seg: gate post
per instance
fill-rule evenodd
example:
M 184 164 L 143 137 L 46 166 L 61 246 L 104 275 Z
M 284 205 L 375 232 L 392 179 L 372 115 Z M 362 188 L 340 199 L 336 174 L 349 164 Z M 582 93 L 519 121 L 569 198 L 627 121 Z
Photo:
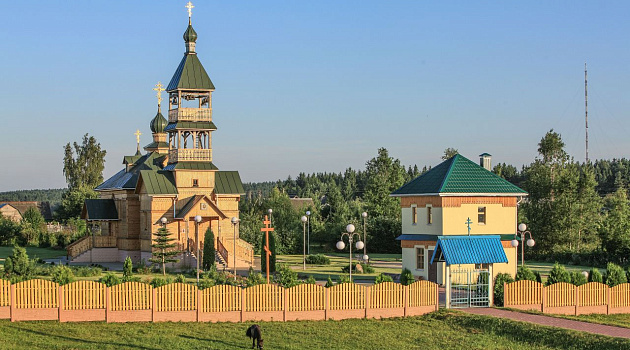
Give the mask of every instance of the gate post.
M 494 290 L 493 285 L 494 287 L 493 270 L 493 265 L 491 262 L 489 265 L 488 286 L 488 302 L 489 302 L 488 306 L 490 307 L 494 305 L 494 297 L 493 299 Z
M 451 276 L 450 265 L 446 265 L 446 271 L 445 275 L 446 279 L 446 284 L 445 303 L 445 307 L 446 309 L 450 309 L 451 295 Z

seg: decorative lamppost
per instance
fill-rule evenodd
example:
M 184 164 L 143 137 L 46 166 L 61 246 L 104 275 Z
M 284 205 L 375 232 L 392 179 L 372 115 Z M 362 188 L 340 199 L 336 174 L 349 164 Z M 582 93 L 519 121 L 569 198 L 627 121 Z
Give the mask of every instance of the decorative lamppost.
M 240 220 L 238 218 L 234 217 L 232 217 L 231 220 L 231 222 L 234 228 L 233 241 L 233 252 L 234 272 L 234 280 L 236 280 L 236 276 L 237 272 L 236 267 L 236 227 Z
M 311 255 L 310 254 L 310 217 L 311 213 L 310 211 L 306 211 L 307 223 L 307 254 Z
M 365 246 L 361 240 L 360 234 L 354 232 L 356 227 L 352 224 L 348 224 L 346 227 L 346 232 L 342 233 L 341 236 L 340 241 L 337 242 L 336 247 L 337 249 L 342 250 L 345 248 L 345 244 L 343 241 L 343 236 L 348 236 L 349 244 L 349 273 L 350 281 L 352 281 L 352 247 L 353 239 L 354 235 L 357 235 L 359 239 L 356 243 L 356 249 L 361 249 Z
M 517 248 L 520 242 L 516 239 L 518 235 L 520 238 L 521 242 L 523 242 L 527 234 L 529 234 L 529 238 L 526 242 L 526 243 L 528 247 L 532 247 L 536 244 L 532 237 L 531 232 L 526 230 L 527 228 L 526 224 L 522 223 L 518 225 L 518 230 L 515 234 L 515 238 L 511 241 L 511 246 Z M 521 245 L 521 266 L 524 266 L 524 245 Z
M 270 208 L 266 211 L 268 212 L 270 224 L 273 225 L 272 220 L 272 214 L 273 210 Z
M 367 244 L 366 245 L 367 240 L 366 231 L 366 219 L 368 215 L 367 212 L 363 212 L 361 215 L 363 219 L 363 241 L 364 245 L 363 250 L 363 261 L 367 263 L 369 259 L 369 257 L 366 252 Z
M 167 219 L 166 217 L 162 217 L 160 220 L 161 223 L 164 229 L 166 227 Z
M 200 253 L 199 232 L 199 224 L 202 220 L 202 218 L 199 214 L 194 217 L 195 225 L 195 229 L 196 251 L 196 273 L 197 285 L 199 285 L 199 265 Z
M 303 270 L 305 270 L 305 266 L 306 250 L 306 223 L 308 220 L 306 216 L 303 216 L 302 215 L 301 220 L 303 224 Z

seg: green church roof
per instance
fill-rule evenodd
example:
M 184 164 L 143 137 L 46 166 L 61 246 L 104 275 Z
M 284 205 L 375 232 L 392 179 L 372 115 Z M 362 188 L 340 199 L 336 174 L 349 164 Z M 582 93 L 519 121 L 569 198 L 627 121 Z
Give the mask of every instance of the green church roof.
M 173 195 L 178 194 L 173 173 L 164 171 L 140 170 L 140 179 L 144 182 L 148 195 Z M 135 190 L 138 191 L 138 188 Z
M 391 196 L 398 196 L 440 194 L 494 194 L 527 195 L 525 191 L 504 179 L 480 166 L 474 162 L 458 154 L 438 165 L 426 173 L 404 185 L 392 193 Z
M 188 53 L 185 54 L 171 80 L 167 87 L 166 91 L 169 92 L 179 89 L 200 90 L 214 90 L 215 88 L 206 71 L 195 53 Z
M 218 171 L 215 175 L 215 190 L 217 194 L 237 194 L 241 195 L 245 193 L 240 176 L 238 171 Z
M 179 121 L 177 122 L 173 122 L 168 124 L 164 129 L 164 131 L 169 131 L 179 129 L 196 129 L 213 130 L 217 130 L 216 126 L 213 122 L 209 121 L 198 122 L 186 121 Z

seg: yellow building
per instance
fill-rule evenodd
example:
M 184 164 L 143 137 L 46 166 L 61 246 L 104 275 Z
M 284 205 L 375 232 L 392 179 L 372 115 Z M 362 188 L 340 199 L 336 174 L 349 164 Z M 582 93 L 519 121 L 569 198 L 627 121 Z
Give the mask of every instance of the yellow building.
M 517 203 L 528 193 L 494 174 L 490 171 L 490 155 L 485 153 L 480 156 L 481 166 L 458 154 L 440 164 L 393 192 L 391 196 L 400 197 L 402 214 L 402 235 L 396 239 L 401 241 L 403 267 L 409 269 L 416 277 L 446 285 L 448 260 L 446 254 L 460 254 L 450 260 L 456 264 L 451 267 L 460 271 L 489 270 L 494 277 L 499 273 L 508 273 L 514 276 L 516 272 L 517 251 L 509 242 L 514 239 L 517 228 Z M 481 257 L 479 263 L 473 264 L 475 255 Z M 452 249 L 458 244 L 458 252 Z
M 235 171 L 219 171 L 212 161 L 212 134 L 217 128 L 213 121 L 212 104 L 212 93 L 215 89 L 195 50 L 197 35 L 189 20 L 184 37 L 186 51 L 166 89 L 159 82 L 156 86 L 158 105 L 157 115 L 149 122 L 154 142 L 144 147 L 146 154 L 140 152 L 138 130 L 138 149 L 135 155 L 123 157 L 124 168 L 96 188 L 100 199 L 86 200 L 82 215 L 92 229 L 92 234 L 68 246 L 68 256 L 75 262 L 117 262 L 129 257 L 135 262 L 151 259 L 154 234 L 164 222 L 178 246 L 182 263 L 192 266 L 196 263 L 195 252 L 206 244 L 215 244 L 220 261 L 232 268 L 235 255 L 237 266 L 252 264 L 253 250 L 249 244 L 238 237 L 238 225 L 233 225 L 231 219 L 239 217 L 238 203 L 244 192 L 239 174 Z M 161 91 L 166 91 L 168 95 L 168 120 L 161 113 Z M 216 238 L 216 242 L 204 242 L 204 232 L 211 227 Z M 196 216 L 201 218 L 199 224 L 195 220 Z

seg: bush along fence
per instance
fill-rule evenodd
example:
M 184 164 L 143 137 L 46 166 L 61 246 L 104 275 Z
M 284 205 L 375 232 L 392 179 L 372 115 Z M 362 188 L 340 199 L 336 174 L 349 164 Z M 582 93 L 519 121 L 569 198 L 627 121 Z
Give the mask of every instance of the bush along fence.
M 96 321 L 117 322 L 179 321 L 184 322 L 221 322 L 319 320 L 357 318 L 379 318 L 413 316 L 438 310 L 438 291 L 436 283 L 419 281 L 407 286 L 390 282 L 369 286 L 345 283 L 328 288 L 312 284 L 302 284 L 288 289 L 271 283 L 245 288 L 227 285 L 219 285 L 201 290 L 192 284 L 174 283 L 156 288 L 140 282 L 128 282 L 110 287 L 95 281 L 79 281 L 61 286 L 49 280 L 34 279 L 14 284 L 0 279 L 0 319 L 10 319 L 14 321 L 43 320 L 58 320 L 62 322 Z
M 578 286 L 562 282 L 543 287 L 543 284 L 535 281 L 523 280 L 504 284 L 504 306 L 510 308 L 539 311 L 545 313 L 574 315 L 598 313 L 605 314 L 630 313 L 630 283 L 624 283 L 613 287 L 597 282 L 591 282 Z

